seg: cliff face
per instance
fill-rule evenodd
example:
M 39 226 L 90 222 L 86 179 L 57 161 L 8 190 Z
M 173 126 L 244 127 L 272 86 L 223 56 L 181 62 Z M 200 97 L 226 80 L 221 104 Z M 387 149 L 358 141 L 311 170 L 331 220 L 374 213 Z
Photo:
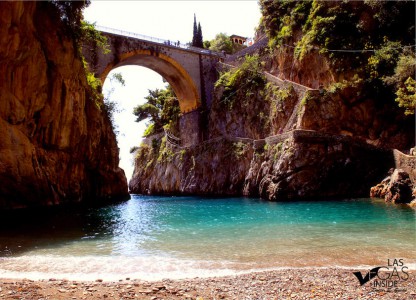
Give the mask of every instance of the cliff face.
M 219 85 L 212 105 L 209 118 L 209 141 L 195 147 L 179 148 L 159 141 L 160 137 L 141 147 L 136 155 L 135 170 L 129 187 L 133 193 L 152 194 L 204 194 L 253 196 L 276 201 L 311 198 L 356 197 L 368 197 L 371 187 L 382 179 L 395 162 L 392 151 L 387 149 L 393 145 L 406 149 L 412 142 L 413 131 L 410 122 L 392 126 L 391 120 L 404 120 L 397 111 L 385 104 L 379 106 L 372 100 L 354 101 L 354 96 L 345 94 L 354 89 L 326 90 L 309 90 L 288 82 L 281 82 L 269 76 L 256 85 L 250 85 L 254 78 L 246 78 L 237 82 L 231 91 Z M 386 115 L 390 110 L 390 120 Z
M 214 156 L 203 148 L 193 147 L 183 148 L 173 147 L 168 150 L 173 153 L 198 151 L 194 164 L 182 163 L 174 159 L 162 163 L 157 158 L 163 146 L 136 158 L 134 175 L 129 187 L 133 193 L 151 193 L 156 190 L 148 187 L 157 184 L 157 193 L 183 192 L 259 196 L 265 199 L 276 200 L 328 197 L 368 197 L 372 186 L 381 181 L 391 168 L 397 167 L 392 148 L 407 152 L 415 143 L 414 117 L 404 115 L 405 110 L 395 102 L 397 85 L 406 72 L 396 72 L 396 65 L 414 72 L 410 64 L 403 64 L 406 53 L 392 53 L 386 56 L 383 51 L 391 51 L 391 44 L 378 38 L 388 34 L 395 37 L 393 28 L 408 28 L 407 20 L 412 20 L 406 7 L 399 4 L 393 12 L 403 15 L 403 24 L 381 22 L 372 29 L 368 28 L 363 32 L 360 28 L 365 20 L 361 7 L 364 3 L 313 2 L 299 2 L 259 1 L 264 7 L 262 24 L 278 37 L 270 36 L 268 51 L 254 47 L 253 53 L 260 54 L 258 58 L 253 57 L 232 61 L 238 53 L 225 62 L 238 68 L 223 71 L 216 85 L 217 89 L 209 114 L 207 135 L 212 141 L 221 138 Z M 320 45 L 320 49 L 340 49 L 337 43 L 360 42 L 368 39 L 380 42 L 376 48 L 383 50 L 353 56 L 349 53 L 333 53 L 317 50 L 313 43 L 328 41 L 334 44 Z M 176 169 L 174 178 L 176 183 L 174 190 L 166 181 L 164 173 Z M 233 150 L 244 145 L 249 149 L 238 159 L 232 155 Z M 356 29 L 354 41 L 350 41 L 350 31 L 345 31 L 342 26 L 347 23 Z M 185 186 L 190 175 L 193 179 L 193 190 L 178 188 Z M 334 18 L 315 18 L 317 13 L 326 13 L 328 7 L 328 15 L 335 14 Z M 325 30 L 315 31 L 323 26 L 332 30 L 332 23 L 338 26 L 332 35 Z M 231 183 L 230 178 L 239 179 L 231 184 L 219 185 L 206 184 L 214 181 Z M 393 78 L 398 79 L 395 86 L 388 82 Z M 349 12 L 358 17 L 351 22 Z M 403 38 L 403 46 L 411 42 Z M 233 147 L 222 147 L 225 142 Z M 250 54 L 250 47 L 243 53 Z M 205 176 L 193 176 L 198 173 Z
M 67 37 L 58 20 L 54 20 L 42 4 L 35 2 L 2 2 L 0 12 L 0 180 L 0 207 L 19 207 L 77 202 L 87 202 L 105 198 L 128 198 L 127 185 L 123 170 L 118 167 L 118 149 L 109 119 L 89 97 L 85 73 L 81 59 L 77 55 L 73 40 Z
M 410 203 L 411 206 L 416 207 L 416 153 L 413 147 L 411 155 L 406 155 L 399 151 L 395 150 L 393 151 L 395 163 L 395 169 L 390 169 L 386 177 L 377 185 L 371 188 L 370 193 L 371 197 L 384 198 L 385 202 L 400 203 Z
M 388 102 L 361 94 L 361 91 L 365 90 L 361 83 L 353 86 L 347 86 L 339 88 L 331 87 L 324 89 L 322 93 L 317 93 L 309 95 L 303 100 L 303 104 L 300 108 L 299 117 L 297 120 L 296 128 L 302 128 L 321 131 L 333 134 L 352 136 L 375 146 L 406 151 L 413 147 L 415 140 L 414 118 L 404 115 L 402 110 L 392 101 Z
M 391 151 L 374 147 L 352 139 L 347 136 L 335 136 L 309 131 L 296 130 L 281 142 L 267 147 L 252 159 L 251 166 L 246 179 L 244 190 L 244 194 L 248 196 L 259 196 L 264 199 L 275 200 L 284 200 L 310 198 L 359 197 L 368 196 L 370 187 L 394 164 Z
M 245 178 L 253 152 L 250 146 L 240 143 L 235 143 L 222 138 L 214 139 L 198 146 L 179 150 L 167 144 L 164 137 L 158 145 L 154 146 L 143 144 L 136 154 L 135 169 L 129 187 L 132 192 L 142 194 L 181 194 L 204 195 L 242 195 Z

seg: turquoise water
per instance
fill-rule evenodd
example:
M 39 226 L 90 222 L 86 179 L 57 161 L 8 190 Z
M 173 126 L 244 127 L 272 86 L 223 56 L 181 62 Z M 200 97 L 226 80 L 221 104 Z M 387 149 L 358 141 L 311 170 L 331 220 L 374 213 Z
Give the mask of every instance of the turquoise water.
M 246 198 L 225 198 L 213 199 L 193 197 L 154 197 L 133 195 L 131 201 L 101 208 L 55 211 L 47 213 L 2 216 L 0 235 L 0 248 L 2 255 L 0 262 L 0 277 L 30 277 L 39 278 L 60 277 L 80 279 L 115 279 L 125 277 L 151 279 L 220 275 L 253 270 L 288 267 L 368 266 L 383 265 L 390 258 L 403 258 L 407 265 L 414 265 L 416 261 L 416 211 L 405 206 L 388 205 L 380 200 L 363 199 L 328 201 L 307 201 L 278 203 Z

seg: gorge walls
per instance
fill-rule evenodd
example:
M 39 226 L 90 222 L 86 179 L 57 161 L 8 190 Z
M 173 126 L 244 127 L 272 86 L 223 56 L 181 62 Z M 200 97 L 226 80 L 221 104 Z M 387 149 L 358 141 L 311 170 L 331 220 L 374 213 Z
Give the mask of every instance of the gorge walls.
M 82 60 L 79 55 L 74 42 L 68 34 L 48 2 L 0 2 L 0 19 L 0 208 L 8 208 L 80 202 L 91 202 L 99 200 L 128 197 L 127 184 L 123 171 L 118 166 L 119 161 L 117 144 L 109 119 L 102 107 L 102 99 L 94 99 L 88 86 Z
M 135 170 L 129 187 L 133 193 L 152 194 L 246 195 L 276 201 L 348 197 L 368 197 L 372 186 L 381 181 L 395 164 L 392 148 L 397 147 L 405 152 L 414 142 L 414 129 L 411 121 L 393 107 L 394 103 L 378 105 L 374 100 L 365 98 L 360 100 L 354 98 L 352 87 L 333 89 L 314 90 L 253 72 L 251 67 L 245 69 L 244 65 L 223 72 L 218 82 L 214 99 L 208 118 L 208 140 L 194 147 L 178 147 L 170 144 L 163 135 L 147 138 L 148 143 L 141 146 L 136 153 Z
M 192 193 L 217 194 L 220 190 L 235 195 L 259 196 L 266 199 L 279 201 L 310 198 L 369 197 L 371 188 L 386 177 L 390 169 L 397 167 L 393 148 L 407 154 L 415 144 L 414 107 L 414 49 L 414 4 L 410 2 L 376 2 L 296 1 L 285 2 L 260 0 L 262 18 L 258 33 L 258 44 L 227 58 L 219 69 L 219 78 L 207 121 L 204 145 L 218 140 L 218 151 L 204 151 L 200 146 L 194 164 L 180 164 L 176 159 L 179 152 L 185 161 L 189 153 L 194 153 L 197 148 L 171 146 L 166 140 L 155 139 L 146 151 L 140 148 L 136 155 L 135 172 L 129 186 L 134 193 L 170 193 L 172 185 L 164 185 L 162 173 L 175 169 L 181 170 L 172 177 L 177 183 L 173 193 L 188 193 L 184 183 L 188 178 L 194 178 Z M 206 184 L 225 174 L 231 177 L 221 178 L 227 188 Z M 401 176 L 405 184 L 411 181 L 410 174 Z M 149 189 L 149 183 L 160 182 L 157 189 Z M 160 153 L 165 153 L 170 159 L 162 162 Z M 405 193 L 411 195 L 412 186 L 408 187 Z

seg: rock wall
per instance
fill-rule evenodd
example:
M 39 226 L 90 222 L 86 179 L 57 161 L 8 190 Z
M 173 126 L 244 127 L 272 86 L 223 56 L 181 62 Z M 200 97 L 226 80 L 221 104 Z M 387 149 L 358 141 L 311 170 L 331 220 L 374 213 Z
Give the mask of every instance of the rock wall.
M 393 152 L 387 148 L 379 147 L 388 145 L 392 142 L 391 135 L 385 134 L 385 139 L 372 140 L 367 137 L 373 123 L 361 123 L 360 115 L 355 116 L 351 111 L 360 110 L 362 103 L 348 106 L 342 103 L 336 92 L 333 98 L 316 90 L 308 91 L 293 88 L 290 84 L 280 84 L 269 80 L 268 84 L 260 85 L 258 90 L 247 89 L 247 84 L 243 82 L 242 88 L 237 86 L 234 100 L 226 102 L 222 99 L 223 87 L 218 87 L 209 116 L 209 141 L 202 144 L 211 146 L 181 148 L 175 147 L 168 148 L 163 144 L 150 150 L 149 144 L 136 158 L 133 178 L 129 185 L 132 193 L 244 195 L 276 201 L 299 199 L 347 197 L 368 197 L 370 188 L 382 179 L 395 162 Z M 408 136 L 411 131 L 406 125 L 397 133 L 398 139 L 397 145 L 405 146 L 409 144 Z M 385 133 L 392 129 L 382 126 L 383 122 L 379 119 L 380 125 Z M 376 107 L 371 107 L 371 112 L 379 118 Z M 160 159 L 170 152 L 168 160 Z M 159 136 L 153 144 L 158 144 Z M 355 128 L 349 126 L 354 123 Z
M 261 91 L 249 95 L 242 89 L 237 92 L 237 98 L 231 107 L 225 105 L 221 101 L 222 88 L 218 90 L 210 114 L 209 122 L 210 140 L 196 147 L 167 147 L 161 136 L 155 137 L 155 141 L 142 146 L 136 157 L 133 178 L 130 183 L 130 189 L 133 193 L 152 194 L 189 194 L 242 195 L 262 198 L 275 201 L 298 199 L 347 197 L 368 197 L 370 188 L 385 177 L 389 169 L 395 166 L 395 157 L 392 150 L 374 145 L 367 139 L 342 130 L 342 127 L 332 128 L 323 126 L 326 117 L 336 112 L 336 99 L 330 106 L 334 108 L 326 114 L 320 110 L 331 101 L 325 101 L 323 106 L 319 104 L 321 100 L 319 91 L 303 93 L 292 88 L 269 84 L 262 87 Z
M 132 193 L 147 194 L 187 194 L 210 195 L 242 195 L 276 201 L 299 199 L 349 197 L 364 197 L 369 195 L 369 188 L 379 182 L 394 163 L 393 151 L 376 147 L 347 136 L 334 136 L 313 131 L 296 130 L 267 141 L 244 139 L 233 139 L 229 137 L 215 138 L 196 147 L 179 148 L 167 145 L 164 137 L 161 141 L 160 146 L 142 145 L 136 156 L 134 174 L 129 186 Z M 156 137 L 154 145 L 160 142 L 160 137 Z
M 303 104 L 300 108 L 296 128 L 305 129 L 317 130 L 332 134 L 347 135 L 363 140 L 370 144 L 380 147 L 395 149 L 399 149 L 403 151 L 408 151 L 415 143 L 415 135 L 414 118 L 410 117 L 406 117 L 393 101 L 389 102 L 364 96 L 357 96 L 363 88 L 360 83 L 356 86 L 349 86 L 338 89 L 326 90 L 319 94 L 310 94 L 303 100 Z
M 413 151 L 413 155 L 407 155 L 397 150 L 394 150 L 393 153 L 394 154 L 395 166 L 396 169 L 400 169 L 409 174 L 410 181 L 411 180 L 414 184 L 416 189 L 416 153 L 414 152 Z
M 407 155 L 395 149 L 393 152 L 395 164 L 394 169 L 389 170 L 387 176 L 378 184 L 370 189 L 370 196 L 372 197 L 383 198 L 386 202 L 401 203 L 409 203 L 416 208 L 416 156 Z
M 294 131 L 283 141 L 260 150 L 253 158 L 245 183 L 244 192 L 245 196 L 259 196 L 264 199 L 273 200 L 284 200 L 310 198 L 359 197 L 368 195 L 369 187 L 375 184 L 385 174 L 394 162 L 393 156 L 391 151 L 371 146 L 346 136 L 333 136 L 312 131 Z
M 326 86 L 337 81 L 339 79 L 331 69 L 328 63 L 321 55 L 309 54 L 301 61 L 295 59 L 293 53 L 293 49 L 282 47 L 275 50 L 274 54 L 270 63 L 271 64 L 271 68 L 270 72 L 280 78 L 290 80 L 312 88 L 317 89 L 321 86 Z
M 249 145 L 220 138 L 214 139 L 194 147 L 189 147 L 181 149 L 166 145 L 166 137 L 155 141 L 153 147 L 143 143 L 136 154 L 135 169 L 129 187 L 131 192 L 141 194 L 163 194 L 216 195 L 220 196 L 229 195 L 242 195 L 243 187 L 246 173 L 250 165 L 250 161 L 254 151 Z
M 46 2 L 0 2 L 0 208 L 10 208 L 78 202 L 91 202 L 99 199 L 128 198 L 127 183 L 123 171 L 118 166 L 118 149 L 109 119 L 99 107 L 103 100 L 92 100 L 89 96 L 84 67 L 73 42 L 64 31 L 57 16 L 50 12 Z
M 172 158 L 182 151 L 192 153 L 196 163 L 184 163 L 175 159 L 163 162 L 159 159 L 161 147 L 138 156 L 130 188 L 133 193 L 159 193 L 228 194 L 253 196 L 276 201 L 296 199 L 347 197 L 368 197 L 372 186 L 381 181 L 395 164 L 393 148 L 406 151 L 415 145 L 415 135 L 414 118 L 404 116 L 404 112 L 395 104 L 393 95 L 385 95 L 381 98 L 374 97 L 364 80 L 354 80 L 353 69 L 350 74 L 337 74 L 322 56 L 313 52 L 301 62 L 296 62 L 292 53 L 278 47 L 271 56 L 264 51 L 254 51 L 260 54 L 261 65 L 265 70 L 265 82 L 257 81 L 248 75 L 261 72 L 248 72 L 242 77 L 231 75 L 234 81 L 217 81 L 224 84 L 217 86 L 207 120 L 207 132 L 202 135 L 212 141 L 227 141 L 233 143 L 234 147 L 225 147 L 219 142 L 215 144 L 218 149 L 207 151 L 202 148 L 170 148 Z M 238 159 L 233 155 L 242 144 L 251 148 Z M 233 58 L 228 57 L 227 64 L 243 66 L 242 61 L 228 61 Z M 192 189 L 187 182 L 192 177 Z M 241 67 L 237 72 L 245 73 Z

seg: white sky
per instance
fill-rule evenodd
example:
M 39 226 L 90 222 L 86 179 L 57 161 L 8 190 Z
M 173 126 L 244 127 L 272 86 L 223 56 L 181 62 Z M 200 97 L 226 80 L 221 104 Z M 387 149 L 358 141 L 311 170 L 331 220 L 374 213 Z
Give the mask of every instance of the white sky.
M 257 0 L 235 1 L 120 1 L 93 1 L 84 12 L 84 18 L 89 22 L 99 25 L 169 40 L 185 43 L 192 41 L 194 13 L 196 14 L 197 22 L 201 23 L 202 31 L 204 40 L 212 40 L 220 31 L 229 35 L 235 34 L 253 38 L 255 29 L 259 22 L 261 16 Z M 117 101 L 122 111 L 115 116 L 116 122 L 119 128 L 118 143 L 120 150 L 120 165 L 125 171 L 129 181 L 133 172 L 132 157 L 128 150 L 133 146 L 138 146 L 145 127 L 145 121 L 138 123 L 134 122 L 135 118 L 132 112 L 134 107 L 144 102 L 144 98 L 148 93 L 148 89 L 162 88 L 167 84 L 162 82 L 162 77 L 149 69 L 137 66 L 125 66 L 112 71 L 121 73 L 127 84 L 123 87 L 116 83 L 111 83 L 107 79 L 104 84 L 104 92 L 114 89 L 110 99 Z

